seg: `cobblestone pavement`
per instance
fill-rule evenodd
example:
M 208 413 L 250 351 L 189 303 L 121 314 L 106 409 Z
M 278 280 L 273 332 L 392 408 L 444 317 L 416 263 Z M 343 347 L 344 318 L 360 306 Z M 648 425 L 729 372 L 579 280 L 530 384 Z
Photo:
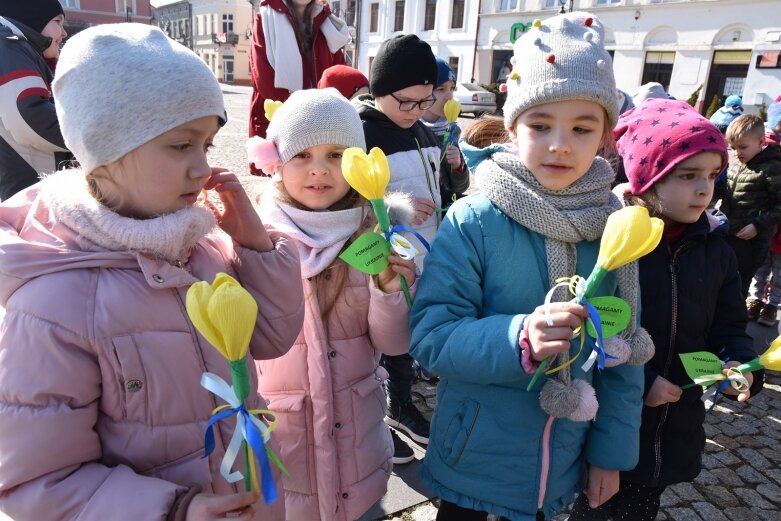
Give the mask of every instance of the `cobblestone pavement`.
M 723 399 L 707 417 L 705 428 L 707 437 L 702 472 L 693 483 L 678 484 L 668 488 L 662 498 L 662 509 L 657 519 L 675 521 L 781 521 L 781 374 L 768 374 L 763 392 L 743 406 Z M 209 153 L 212 165 L 226 167 L 239 174 L 249 190 L 256 190 L 265 180 L 249 176 L 244 145 L 247 135 L 250 88 L 245 87 L 223 86 L 229 121 L 215 139 L 215 148 Z M 436 507 L 430 501 L 384 519 L 396 521 L 433 521 L 436 516 Z M 436 401 L 436 386 L 424 382 L 415 385 L 421 410 L 430 418 Z M 562 521 L 567 518 L 566 513 L 555 516 L 555 521 Z

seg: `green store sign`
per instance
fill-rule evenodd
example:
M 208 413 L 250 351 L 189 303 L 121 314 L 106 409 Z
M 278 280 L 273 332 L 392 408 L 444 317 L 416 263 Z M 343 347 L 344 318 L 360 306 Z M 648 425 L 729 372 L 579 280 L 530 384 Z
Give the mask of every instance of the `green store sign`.
M 509 40 L 511 44 L 514 44 L 521 34 L 529 30 L 533 27 L 533 22 L 524 23 L 522 22 L 516 22 L 511 25 L 509 32 Z

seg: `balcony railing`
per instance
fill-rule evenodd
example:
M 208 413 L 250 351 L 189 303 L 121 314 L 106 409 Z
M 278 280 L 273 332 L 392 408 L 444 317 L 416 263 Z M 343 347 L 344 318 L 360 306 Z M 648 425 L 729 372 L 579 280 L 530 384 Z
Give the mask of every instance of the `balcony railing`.
M 218 44 L 222 44 L 237 45 L 239 41 L 239 36 L 237 33 L 229 32 L 221 32 L 217 33 L 212 33 L 212 42 Z

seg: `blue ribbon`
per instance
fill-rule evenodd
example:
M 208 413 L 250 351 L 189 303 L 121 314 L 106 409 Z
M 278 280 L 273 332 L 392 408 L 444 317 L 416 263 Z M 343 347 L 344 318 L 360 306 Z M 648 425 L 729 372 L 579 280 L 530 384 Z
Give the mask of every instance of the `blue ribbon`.
M 597 366 L 599 370 L 604 370 L 606 359 L 615 359 L 617 358 L 604 352 L 604 342 L 601 324 L 601 318 L 598 311 L 588 300 L 585 299 L 580 303 L 585 306 L 588 312 L 590 320 L 597 334 L 597 338 L 593 348 L 597 354 Z
M 237 407 L 223 409 L 212 416 L 207 423 L 204 442 L 205 450 L 204 458 L 208 457 L 213 451 L 215 446 L 213 427 L 217 422 L 239 413 L 243 422 L 237 421 L 236 429 L 242 428 L 244 438 L 252 449 L 260 468 L 261 480 L 261 486 L 264 502 L 271 505 L 278 496 L 266 451 L 266 447 L 262 436 L 253 422 L 250 414 L 242 403 Z
M 707 413 L 711 413 L 713 410 L 717 402 L 719 396 L 730 384 L 730 380 L 726 380 L 719 383 L 712 397 L 712 405 L 708 408 Z
M 445 153 L 449 144 L 453 143 L 455 138 L 455 131 L 457 126 L 457 122 L 453 122 L 448 125 L 446 132 L 448 134 L 447 139 L 443 144 L 442 153 Z
M 385 235 L 386 241 L 390 241 L 391 234 L 402 232 L 412 233 L 421 243 L 429 253 L 431 250 L 429 243 L 416 231 L 408 227 L 403 225 L 397 224 L 392 227 Z

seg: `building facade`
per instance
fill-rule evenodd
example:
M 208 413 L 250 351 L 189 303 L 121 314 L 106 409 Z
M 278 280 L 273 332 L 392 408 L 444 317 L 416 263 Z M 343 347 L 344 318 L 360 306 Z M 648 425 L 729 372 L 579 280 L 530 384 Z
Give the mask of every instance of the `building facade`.
M 643 83 L 658 81 L 675 97 L 687 100 L 699 87 L 698 108 L 703 109 L 715 96 L 742 95 L 748 111 L 756 111 L 760 104 L 768 104 L 781 93 L 781 13 L 778 0 L 421 0 L 412 1 L 364 0 L 360 13 L 359 36 L 361 43 L 358 59 L 359 68 L 366 73 L 379 45 L 385 39 L 399 33 L 414 33 L 430 43 L 436 54 L 458 65 L 458 81 L 473 79 L 484 84 L 496 82 L 503 64 L 512 56 L 512 41 L 531 26 L 534 19 L 551 17 L 563 9 L 587 10 L 600 17 L 606 28 L 606 46 L 613 56 L 618 87 L 630 93 Z M 464 10 L 464 22 L 459 26 L 459 13 Z
M 191 0 L 192 32 L 193 49 L 211 68 L 219 81 L 229 84 L 250 85 L 249 56 L 252 34 L 252 5 L 246 0 Z
M 59 0 L 64 9 L 65 17 L 65 28 L 70 36 L 89 26 L 108 23 L 133 22 L 149 24 L 151 20 L 151 11 L 150 0 Z
M 190 2 L 186 0 L 180 1 L 152 8 L 152 23 L 158 27 L 171 38 L 192 50 L 194 45 L 193 38 L 192 15 L 192 6 Z

